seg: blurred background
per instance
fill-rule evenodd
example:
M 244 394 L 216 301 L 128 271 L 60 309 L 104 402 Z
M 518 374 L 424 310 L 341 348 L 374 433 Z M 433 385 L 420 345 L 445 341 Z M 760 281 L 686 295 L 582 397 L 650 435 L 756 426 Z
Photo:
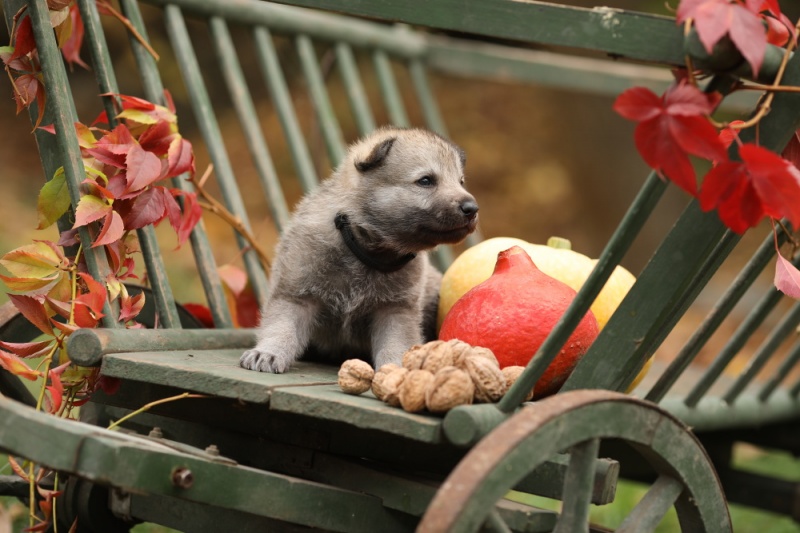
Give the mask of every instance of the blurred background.
M 592 258 L 597 257 L 649 172 L 633 146 L 634 125 L 612 111 L 613 95 L 491 80 L 476 80 L 431 73 L 431 82 L 451 137 L 468 153 L 467 184 L 481 206 L 480 229 L 484 237 L 511 236 L 540 244 L 555 235 L 570 239 L 574 249 Z M 36 239 L 57 240 L 55 228 L 37 232 L 36 199 L 44 180 L 27 113 L 16 115 L 11 86 L 5 75 L 0 82 L 0 123 L 4 137 L 0 145 L 0 177 L 4 186 L 0 199 L 0 252 L 5 252 Z M 188 23 L 232 161 L 256 235 L 271 254 L 278 235 L 267 210 L 253 165 L 210 46 L 205 25 Z M 244 55 L 240 58 L 258 107 L 261 124 L 290 207 L 299 200 L 301 192 L 277 116 L 271 107 L 254 56 Z M 204 172 L 210 160 L 199 136 L 183 84 L 162 25 L 156 22 L 159 12 L 143 6 L 153 46 L 162 55 L 159 69 L 176 102 L 181 133 L 195 143 L 198 175 Z M 322 140 L 317 133 L 313 111 L 293 42 L 276 37 L 276 45 L 303 130 L 307 135 L 320 179 L 331 171 Z M 686 340 L 704 314 L 736 273 L 736 255 L 743 257 L 770 232 L 766 224 L 747 234 L 728 267 L 715 276 L 700 297 L 701 309 L 690 312 L 661 347 L 657 357 L 668 360 Z M 689 200 L 688 195 L 671 186 L 622 264 L 637 275 Z M 188 245 L 176 251 L 173 231 L 165 225 L 159 229 L 178 302 L 203 301 Z M 80 119 L 89 124 L 100 110 L 92 74 L 76 68 L 71 76 Z M 214 245 L 218 264 L 241 264 L 229 226 L 208 213 L 203 217 Z M 110 49 L 119 75 L 135 72 L 125 32 L 117 21 L 105 20 Z M 678 0 L 609 0 L 602 5 L 672 16 Z M 746 449 L 742 460 L 767 463 L 765 468 L 782 472 L 790 478 L 800 479 L 798 461 Z M 755 512 L 736 531 L 800 531 L 794 522 Z M 762 291 L 772 286 L 769 269 L 715 338 L 724 341 Z M 321 52 L 321 64 L 329 76 L 330 96 L 336 108 L 349 109 L 332 57 Z M 371 68 L 360 69 L 378 124 L 389 122 Z M 339 115 L 346 141 L 354 141 L 358 134 L 348 112 Z M 142 95 L 138 78 L 118 79 L 123 94 Z M 781 6 L 793 21 L 800 17 L 800 2 L 784 1 Z M 245 50 L 253 50 L 248 33 L 234 31 L 234 39 Z M 412 124 L 424 125 L 420 110 L 407 101 Z M 728 371 L 735 374 L 745 366 L 749 353 L 746 349 Z M 412 90 L 403 70 L 394 71 L 404 93 Z M 0 24 L 0 46 L 10 42 L 5 27 Z M 598 2 L 575 0 L 564 4 L 594 7 Z M 212 178 L 208 189 L 219 198 Z M 714 353 L 700 354 L 701 364 Z M 365 68 L 370 58 L 358 57 Z

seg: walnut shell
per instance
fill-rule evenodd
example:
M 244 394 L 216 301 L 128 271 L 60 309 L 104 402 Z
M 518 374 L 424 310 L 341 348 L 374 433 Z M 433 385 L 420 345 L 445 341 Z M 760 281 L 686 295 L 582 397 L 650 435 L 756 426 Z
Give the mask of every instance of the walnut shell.
M 435 374 L 441 369 L 445 367 L 454 365 L 454 357 L 450 345 L 443 341 L 433 341 L 426 344 L 427 348 L 427 354 L 422 364 L 421 368 Z
M 434 376 L 431 372 L 420 369 L 408 371 L 400 387 L 399 394 L 399 401 L 402 408 L 408 412 L 418 412 L 424 410 L 426 405 L 425 400 L 427 390 L 434 380 Z
M 343 362 L 338 372 L 338 383 L 342 391 L 348 394 L 359 395 L 371 388 L 373 378 L 375 373 L 372 367 L 364 361 L 357 359 L 351 359 Z
M 460 362 L 463 362 L 463 359 L 466 355 L 473 347 L 469 344 L 458 339 L 452 339 L 446 342 L 449 346 L 454 358 L 454 366 L 461 367 Z
M 525 369 L 525 367 L 521 366 L 508 366 L 500 370 L 506 379 L 506 383 L 508 390 L 513 385 Z M 534 393 L 534 389 L 531 390 L 526 397 L 525 397 L 523 401 L 528 401 L 532 400 Z
M 415 345 L 406 352 L 403 357 L 403 367 L 409 370 L 423 369 L 435 374 L 441 367 L 454 365 L 454 355 L 451 344 L 440 340 L 435 340 L 422 345 Z
M 426 395 L 426 405 L 429 411 L 436 413 L 443 413 L 459 405 L 472 404 L 474 393 L 474 385 L 469 375 L 465 371 L 453 366 L 447 366 L 438 371 L 434 376 L 434 380 L 428 388 Z
M 455 366 L 466 370 L 466 359 L 470 357 L 481 357 L 486 359 L 499 368 L 499 364 L 493 352 L 488 348 L 477 346 L 470 346 L 470 348 L 461 352 L 454 362 Z
M 403 367 L 410 371 L 420 369 L 427 354 L 427 345 L 420 345 L 418 344 L 413 346 L 403 355 L 402 362 Z
M 396 407 L 400 405 L 398 396 L 400 386 L 409 370 L 398 366 L 394 364 L 385 364 L 376 372 L 372 382 L 372 391 L 375 396 L 388 404 Z
M 482 403 L 490 403 L 497 402 L 505 393 L 507 389 L 506 378 L 497 365 L 487 358 L 479 355 L 471 355 L 465 359 L 465 368 L 467 372 L 472 380 L 475 387 L 474 396 L 474 401 Z

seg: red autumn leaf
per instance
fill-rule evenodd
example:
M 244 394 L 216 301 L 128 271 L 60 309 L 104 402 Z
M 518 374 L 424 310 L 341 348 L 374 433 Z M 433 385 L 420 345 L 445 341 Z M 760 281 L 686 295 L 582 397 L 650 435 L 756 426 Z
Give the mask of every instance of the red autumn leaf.
M 102 229 L 94 243 L 92 244 L 92 248 L 109 244 L 122 238 L 125 230 L 121 216 L 115 211 L 110 211 L 106 216 Z
M 195 303 L 185 303 L 181 306 L 203 325 L 203 327 L 211 329 L 215 327 L 210 308 L 204 305 Z
M 774 280 L 775 287 L 786 295 L 795 299 L 800 299 L 800 271 L 778 252 Z
M 721 161 L 727 158 L 725 147 L 719 139 L 716 131 L 705 116 L 711 113 L 719 100 L 719 95 L 707 95 L 688 83 L 682 82 L 670 87 L 662 97 L 658 97 L 648 89 L 636 87 L 622 93 L 615 102 L 614 109 L 625 118 L 639 122 L 635 132 L 635 140 L 639 153 L 650 167 L 669 178 L 692 195 L 696 195 L 696 176 L 688 156 L 690 154 L 712 160 Z
M 33 357 L 37 357 L 45 354 L 52 346 L 52 340 L 45 340 L 47 341 L 19 343 L 0 341 L 0 347 L 22 358 Z
M 72 30 L 68 39 L 62 44 L 61 49 L 64 59 L 71 65 L 76 63 L 82 67 L 88 69 L 88 65 L 80 58 L 80 50 L 84 36 L 84 26 L 77 4 L 72 4 L 70 8 L 69 16 L 71 20 Z
M 103 316 L 102 312 L 107 296 L 107 291 L 104 285 L 96 281 L 90 274 L 83 272 L 79 272 L 79 275 L 87 287 L 87 291 L 76 298 L 76 302 L 84 305 L 90 309 L 98 318 Z
M 785 217 L 796 227 L 800 220 L 800 172 L 789 162 L 767 149 L 751 144 L 745 144 L 738 149 L 742 162 L 728 161 L 719 164 L 706 175 L 699 196 L 701 208 L 707 211 L 716 207 L 721 220 L 733 231 L 740 233 L 755 225 L 765 216 L 779 219 Z
M 16 355 L 0 350 L 0 366 L 12 374 L 16 376 L 34 381 L 40 377 L 41 373 L 31 368 L 18 357 Z
M 164 101 L 168 110 L 175 115 L 176 112 L 176 107 L 173 99 L 169 90 L 164 89 L 163 96 L 164 94 Z
M 121 380 L 117 378 L 106 376 L 101 375 L 96 383 L 97 388 L 101 389 L 104 393 L 108 395 L 112 395 L 116 393 L 119 389 L 121 385 Z
M 259 306 L 252 289 L 246 274 L 242 269 L 231 265 L 226 265 L 218 268 L 218 273 L 228 296 L 230 305 L 230 299 L 233 298 L 234 318 L 235 324 L 239 327 L 253 327 L 257 326 L 259 317 Z
M 740 52 L 752 67 L 753 73 L 757 76 L 764 58 L 767 42 L 767 32 L 759 13 L 761 6 L 753 7 L 757 2 L 745 5 L 738 2 L 731 3 L 727 0 L 683 0 L 678 8 L 676 20 L 680 24 L 684 23 L 688 18 L 692 18 L 699 38 L 709 55 L 718 41 L 727 34 Z
M 726 150 L 729 149 L 735 139 L 738 138 L 738 129 L 734 127 L 740 124 L 743 124 L 744 122 L 740 120 L 733 121 L 726 127 L 720 131 L 719 136 L 720 140 L 723 144 Z
M 105 164 L 111 165 L 120 168 L 125 168 L 125 157 L 135 142 L 128 128 L 124 125 L 120 124 L 113 129 L 113 130 L 97 140 L 94 148 L 88 149 L 85 152 Z
M 14 79 L 14 97 L 17 105 L 16 112 L 18 115 L 22 110 L 26 109 L 39 97 L 39 93 L 43 91 L 41 83 L 37 76 L 33 74 L 24 74 Z
M 13 60 L 25 56 L 36 48 L 32 27 L 31 17 L 27 16 L 21 20 L 16 28 L 13 42 L 14 44 L 14 51 L 10 58 Z
M 165 120 L 161 120 L 146 129 L 140 136 L 138 140 L 143 149 L 158 156 L 162 156 L 168 153 L 170 145 L 175 137 L 180 137 L 179 134 L 175 133 L 169 123 Z
M 177 135 L 170 145 L 168 153 L 168 169 L 165 177 L 174 177 L 186 172 L 193 174 L 195 170 L 193 149 L 191 143 L 187 140 Z
M 127 186 L 126 192 L 138 191 L 146 187 L 159 179 L 161 174 L 161 163 L 158 157 L 152 153 L 144 150 L 139 144 L 133 143 L 130 147 L 125 160 L 127 168 L 126 176 Z
M 172 195 L 183 197 L 183 212 L 179 227 L 175 228 L 178 239 L 178 246 L 181 246 L 189 237 L 192 231 L 202 217 L 202 209 L 198 201 L 195 193 L 182 191 L 173 188 Z
M 153 187 L 146 190 L 131 200 L 119 201 L 115 201 L 115 206 L 122 217 L 126 230 L 138 229 L 148 225 L 156 223 L 164 218 L 166 208 L 163 194 L 160 190 L 164 187 Z
M 62 403 L 64 391 L 63 385 L 60 378 L 63 373 L 71 363 L 68 361 L 55 368 L 51 369 L 48 373 L 51 384 L 45 388 L 50 392 L 51 402 L 51 413 L 57 413 L 60 409 Z
M 796 131 L 791 137 L 782 154 L 784 158 L 793 164 L 796 168 L 800 169 L 800 131 Z
M 121 299 L 119 322 L 124 322 L 135 319 L 145 304 L 145 293 L 140 293 L 132 297 L 126 296 Z
M 87 225 L 103 218 L 111 211 L 112 207 L 108 202 L 93 195 L 85 195 L 81 197 L 75 212 L 75 223 L 73 227 L 76 228 Z
M 48 314 L 43 304 L 33 297 L 22 295 L 7 294 L 9 298 L 17 309 L 27 320 L 41 331 L 47 335 L 54 336 L 53 330 L 51 326 Z
M 122 102 L 123 109 L 134 109 L 146 111 L 151 111 L 156 109 L 156 105 L 150 101 L 140 98 L 126 95 L 109 93 L 102 96 L 118 96 Z

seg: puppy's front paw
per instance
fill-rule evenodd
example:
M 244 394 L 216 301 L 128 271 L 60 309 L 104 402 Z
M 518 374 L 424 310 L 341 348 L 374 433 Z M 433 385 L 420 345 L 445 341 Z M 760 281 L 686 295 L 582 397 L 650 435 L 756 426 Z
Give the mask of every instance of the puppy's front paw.
M 287 358 L 279 356 L 255 348 L 244 352 L 240 359 L 240 366 L 246 369 L 257 371 L 273 373 L 284 373 L 287 369 L 290 362 Z

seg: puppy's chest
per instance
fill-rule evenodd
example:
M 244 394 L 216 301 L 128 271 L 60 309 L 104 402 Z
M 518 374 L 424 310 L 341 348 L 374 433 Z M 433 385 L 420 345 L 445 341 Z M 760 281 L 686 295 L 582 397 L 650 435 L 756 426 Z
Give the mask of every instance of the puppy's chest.
M 317 287 L 316 298 L 331 311 L 351 315 L 363 315 L 370 314 L 377 308 L 393 304 L 404 304 L 417 299 L 418 285 L 409 275 L 398 275 L 367 272 L 366 274 L 359 272 L 340 272 L 338 276 L 328 276 L 325 284 Z

